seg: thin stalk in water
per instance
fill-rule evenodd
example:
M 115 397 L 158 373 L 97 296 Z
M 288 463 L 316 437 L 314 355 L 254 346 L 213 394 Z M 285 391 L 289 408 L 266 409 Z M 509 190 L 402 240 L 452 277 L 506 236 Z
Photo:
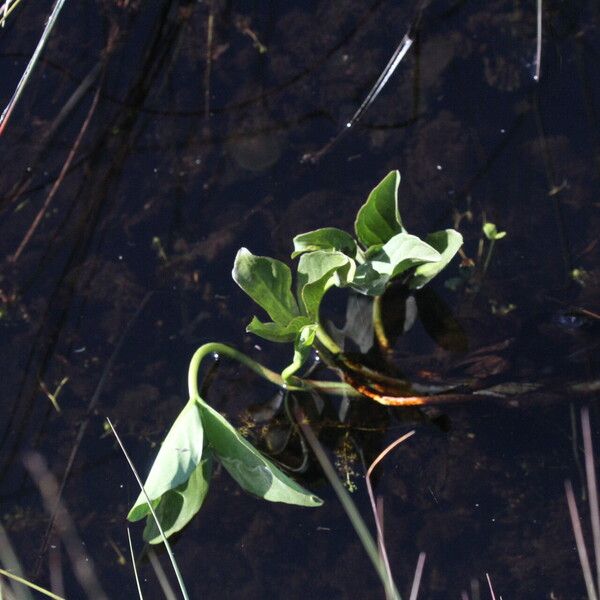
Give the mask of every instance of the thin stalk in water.
M 371 535 L 355 504 L 339 479 L 332 465 L 311 428 L 308 424 L 302 411 L 298 409 L 295 413 L 296 419 L 305 437 L 316 456 L 327 478 L 331 484 L 343 508 L 351 522 L 385 589 L 386 597 L 395 600 L 401 600 L 400 594 L 389 577 L 384 564 L 378 552 L 376 544 Z
M 223 355 L 239 362 L 266 380 L 283 389 L 291 391 L 309 391 L 314 390 L 332 394 L 348 394 L 356 396 L 360 394 L 347 383 L 309 380 L 294 376 L 286 380 L 282 376 L 252 359 L 236 349 L 221 343 L 207 343 L 196 350 L 190 362 L 188 373 L 188 387 L 190 398 L 196 398 L 200 397 L 198 385 L 198 372 L 202 361 L 208 356 L 218 356 Z

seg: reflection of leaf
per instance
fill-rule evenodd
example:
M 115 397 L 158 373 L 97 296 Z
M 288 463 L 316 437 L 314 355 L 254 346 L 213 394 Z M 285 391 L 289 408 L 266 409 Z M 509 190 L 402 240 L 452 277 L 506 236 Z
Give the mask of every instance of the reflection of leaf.
M 416 269 L 409 282 L 409 286 L 413 289 L 417 289 L 422 287 L 430 281 L 445 268 L 455 255 L 462 245 L 463 241 L 462 235 L 458 232 L 452 229 L 443 230 L 428 235 L 424 241 L 440 253 L 441 259 L 436 262 L 419 265 Z
M 356 256 L 357 246 L 355 240 L 346 232 L 337 228 L 331 227 L 326 227 L 295 236 L 293 240 L 294 246 L 293 258 L 305 252 L 310 252 L 318 250 L 337 250 L 353 258 Z
M 301 256 L 298 266 L 298 284 L 299 296 L 308 316 L 314 321 L 318 321 L 318 312 L 321 301 L 325 293 L 331 286 L 336 285 L 342 287 L 352 280 L 356 266 L 352 259 L 338 251 L 325 251 L 321 250 L 308 253 Z
M 198 406 L 194 400 L 190 400 L 178 416 L 163 442 L 144 485 L 145 492 L 156 509 L 164 498 L 165 493 L 185 483 L 190 477 L 200 463 L 202 457 L 203 439 L 203 429 Z M 137 521 L 149 514 L 150 510 L 144 493 L 141 493 L 127 516 L 130 521 Z
M 405 334 L 411 329 L 418 317 L 417 303 L 413 295 L 405 285 L 390 285 L 386 290 L 385 294 L 381 298 L 380 311 L 381 309 L 381 317 L 387 339 L 392 347 L 400 336 Z
M 201 507 L 208 491 L 210 478 L 212 473 L 212 457 L 210 451 L 205 451 L 202 460 L 190 477 L 187 482 L 165 493 L 155 511 L 157 517 L 166 537 L 178 532 L 191 520 Z M 163 539 L 152 515 L 148 515 L 143 535 L 145 540 L 152 544 L 160 543 Z
M 417 306 L 420 319 L 427 333 L 439 346 L 446 350 L 453 352 L 466 352 L 468 349 L 468 339 L 464 330 L 455 318 L 450 309 L 436 293 L 430 288 L 425 288 L 415 293 L 416 295 Z
M 285 326 L 279 325 L 273 322 L 263 323 L 255 316 L 247 327 L 245 331 L 252 333 L 270 341 L 277 342 L 290 342 L 294 340 L 301 329 L 305 326 L 311 324 L 311 319 L 305 316 L 301 316 L 295 318 Z
M 373 345 L 373 336 L 374 336 L 372 315 L 373 311 L 373 301 L 369 298 L 363 295 L 352 293 L 349 296 L 346 308 L 345 321 L 343 328 L 339 329 L 332 323 L 329 324 L 330 333 L 343 351 L 351 350 L 350 341 L 358 347 L 361 353 L 366 354 Z
M 355 223 L 355 229 L 358 239 L 367 247 L 377 244 L 383 244 L 390 240 L 393 236 L 403 231 L 402 223 L 399 211 L 397 194 L 400 181 L 400 175 L 398 171 L 392 171 L 372 190 L 366 202 L 358 211 Z
M 232 275 L 237 284 L 258 304 L 265 310 L 276 324 L 286 327 L 292 319 L 299 315 L 298 307 L 291 291 L 292 276 L 289 267 L 280 261 L 267 257 L 255 256 L 245 248 L 240 248 L 235 259 Z
M 247 491 L 267 500 L 305 506 L 317 506 L 322 504 L 322 500 L 303 488 L 282 472 L 247 441 L 238 432 L 224 417 L 203 401 L 199 400 L 207 441 L 217 457 L 233 478 Z

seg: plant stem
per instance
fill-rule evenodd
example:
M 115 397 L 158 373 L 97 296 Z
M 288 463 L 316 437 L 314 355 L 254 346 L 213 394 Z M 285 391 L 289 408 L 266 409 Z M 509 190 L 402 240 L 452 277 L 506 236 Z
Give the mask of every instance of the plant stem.
M 377 342 L 380 348 L 385 352 L 389 352 L 390 348 L 390 344 L 385 331 L 382 316 L 382 296 L 377 296 L 373 298 L 372 318 L 374 331 Z
M 370 533 L 355 504 L 336 474 L 335 470 L 318 440 L 307 421 L 302 411 L 296 409 L 295 414 L 296 420 L 306 439 L 316 456 L 327 478 L 331 484 L 342 506 L 353 526 L 385 589 L 386 597 L 395 600 L 402 600 L 393 581 L 389 576 L 382 559 L 379 554 L 374 540 Z
M 484 277 L 486 273 L 491 260 L 492 255 L 495 243 L 495 239 L 490 239 L 490 243 L 484 264 L 483 268 L 482 277 Z
M 316 332 L 316 336 L 318 340 L 333 356 L 342 354 L 342 350 L 336 342 L 332 339 L 323 326 L 319 322 Z
M 356 396 L 362 395 L 346 383 L 338 382 L 307 380 L 292 375 L 286 382 L 281 375 L 269 369 L 236 349 L 221 343 L 207 343 L 198 348 L 191 359 L 188 372 L 188 386 L 190 398 L 196 398 L 200 397 L 198 386 L 198 372 L 202 360 L 209 355 L 223 355 L 239 362 L 263 378 L 277 386 L 292 391 L 305 391 L 314 390 L 334 394 L 344 394 Z

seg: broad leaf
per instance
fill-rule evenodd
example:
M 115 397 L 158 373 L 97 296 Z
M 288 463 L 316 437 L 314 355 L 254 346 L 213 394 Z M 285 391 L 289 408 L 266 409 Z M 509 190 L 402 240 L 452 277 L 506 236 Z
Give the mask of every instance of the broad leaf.
M 442 259 L 440 253 L 431 246 L 416 236 L 403 232 L 396 235 L 385 244 L 364 263 L 358 267 L 351 285 L 356 290 L 369 295 L 382 295 L 388 282 L 412 267 L 426 263 L 434 263 Z
M 191 520 L 201 507 L 208 491 L 210 478 L 212 473 L 212 456 L 210 451 L 205 450 L 202 460 L 191 475 L 188 481 L 177 487 L 164 493 L 155 511 L 157 517 L 164 532 L 167 537 L 179 531 Z M 153 516 L 149 513 L 143 535 L 146 541 L 152 544 L 156 544 L 163 541 L 162 537 Z
M 154 507 L 159 506 L 166 493 L 186 483 L 201 462 L 203 445 L 203 427 L 198 406 L 195 401 L 190 399 L 178 416 L 163 442 L 144 485 L 146 495 L 141 493 L 127 516 L 130 521 L 137 521 L 149 514 L 150 509 L 145 495 L 152 501 Z
M 277 342 L 289 342 L 294 341 L 297 335 L 304 326 L 311 324 L 312 320 L 305 316 L 299 316 L 290 321 L 288 325 L 283 326 L 273 322 L 263 323 L 257 317 L 253 317 L 246 329 L 247 332 L 252 333 L 270 341 Z
M 409 282 L 409 287 L 413 289 L 417 289 L 422 287 L 430 281 L 445 268 L 459 250 L 463 242 L 462 234 L 452 229 L 448 229 L 430 234 L 426 238 L 426 242 L 432 247 L 440 253 L 441 257 L 437 262 L 424 264 L 419 265 L 415 270 Z
M 292 363 L 281 373 L 284 380 L 287 380 L 302 367 L 308 358 L 315 338 L 317 325 L 315 324 L 304 326 L 297 335 L 294 344 L 294 355 Z
M 374 269 L 371 261 L 367 261 L 357 267 L 355 276 L 349 286 L 359 293 L 371 296 L 378 296 L 383 294 L 390 279 L 389 275 L 385 273 L 380 273 Z
M 291 292 L 292 275 L 289 267 L 280 261 L 267 257 L 254 256 L 247 248 L 241 248 L 236 256 L 232 273 L 233 279 L 250 297 L 266 311 L 274 322 L 279 325 L 287 326 L 294 317 L 299 316 L 298 306 Z
M 355 262 L 350 258 L 341 252 L 320 250 L 301 255 L 298 267 L 298 284 L 299 296 L 306 313 L 313 321 L 317 322 L 320 303 L 327 290 L 334 285 L 342 287 L 352 280 L 356 269 Z
M 305 506 L 318 506 L 322 504 L 322 500 L 303 488 L 280 470 L 240 435 L 238 431 L 221 415 L 202 400 L 198 399 L 208 442 L 211 448 L 224 467 L 243 489 L 267 500 Z
M 318 250 L 337 250 L 353 258 L 356 257 L 357 245 L 354 239 L 346 232 L 337 228 L 330 227 L 320 229 L 308 232 L 295 236 L 293 240 L 294 246 L 293 258 L 305 252 L 310 252 Z
M 392 171 L 371 191 L 366 202 L 358 211 L 355 223 L 355 230 L 358 238 L 367 248 L 376 244 L 385 244 L 395 235 L 403 231 L 403 228 L 398 205 L 398 189 L 400 181 L 400 172 Z

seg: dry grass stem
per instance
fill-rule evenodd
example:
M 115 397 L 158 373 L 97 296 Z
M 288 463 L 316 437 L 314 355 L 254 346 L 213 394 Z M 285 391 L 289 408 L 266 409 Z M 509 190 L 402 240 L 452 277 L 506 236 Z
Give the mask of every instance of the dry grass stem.
M 38 60 L 66 0 L 57 0 L 54 6 L 35 50 L 9 102 L 0 116 L 0 136 L 1 136 L 20 97 Z
M 120 438 L 110 419 L 107 417 L 107 421 L 114 436 L 124 455 L 139 486 L 146 499 L 150 511 L 161 536 L 163 543 L 171 561 L 172 566 L 179 584 L 182 595 L 185 600 L 189 600 L 187 590 L 170 545 L 154 509 L 151 499 L 148 496 L 138 472 L 133 463 Z
M 128 544 L 129 546 L 132 565 L 138 593 L 140 600 L 143 600 L 143 595 L 141 587 L 137 570 L 136 561 L 133 549 L 132 541 L 129 527 L 127 527 Z
M 28 453 L 23 460 L 24 465 L 40 492 L 46 512 L 50 514 L 55 510 L 54 524 L 70 558 L 74 573 L 76 578 L 88 597 L 97 600 L 108 600 L 96 576 L 92 559 L 81 551 L 83 544 L 72 519 L 63 502 L 59 498 L 59 487 L 56 480 L 49 470 L 42 456 L 36 453 Z
M 574 536 L 586 587 L 587 593 L 589 600 L 599 600 L 595 588 L 586 547 L 573 489 L 570 481 L 565 481 L 565 489 Z
M 416 568 L 410 595 L 409 600 L 417 600 L 418 590 L 419 592 L 420 585 L 425 563 L 426 555 L 423 551 L 419 555 Z

